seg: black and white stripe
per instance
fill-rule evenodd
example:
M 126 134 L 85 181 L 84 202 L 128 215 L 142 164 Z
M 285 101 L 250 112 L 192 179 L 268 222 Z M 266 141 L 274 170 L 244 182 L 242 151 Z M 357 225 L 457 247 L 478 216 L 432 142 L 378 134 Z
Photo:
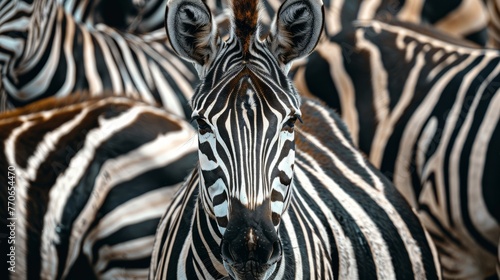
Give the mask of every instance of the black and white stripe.
M 194 167 L 196 160 L 195 132 L 189 123 L 161 109 L 124 97 L 89 98 L 73 95 L 60 100 L 50 98 L 11 112 L 0 115 L 0 166 L 5 172 L 0 173 L 0 179 L 7 183 L 7 170 L 10 165 L 16 174 L 15 199 L 16 234 L 15 238 L 16 262 L 15 273 L 10 274 L 10 279 L 146 279 L 148 271 L 155 231 L 161 216 L 179 185 Z M 4 223 L 7 209 L 7 185 L 2 183 L 1 202 L 2 231 L 7 227 Z M 12 246 L 3 241 L 1 246 Z
M 450 36 L 466 39 L 482 46 L 487 45 L 489 36 L 488 32 L 489 14 L 494 11 L 490 7 L 486 7 L 485 1 L 492 6 L 496 0 L 449 0 L 445 3 L 441 0 L 323 0 L 325 8 L 325 32 L 329 37 L 334 36 L 343 30 L 351 28 L 354 21 L 363 21 L 381 18 L 387 19 L 392 18 L 411 23 L 430 26 Z M 262 0 L 263 10 L 262 21 L 265 26 L 270 26 L 277 10 L 284 1 L 280 0 Z
M 500 210 L 498 202 L 500 178 L 496 168 L 500 163 L 500 128 L 499 124 L 500 114 L 500 51 L 475 48 L 436 36 L 427 30 L 401 23 L 387 23 L 375 21 L 361 25 L 350 33 L 334 38 L 311 55 L 307 64 L 297 71 L 295 80 L 299 90 L 322 98 L 333 108 L 339 111 L 353 135 L 354 141 L 368 156 L 370 161 L 392 179 L 398 189 L 419 212 L 424 224 L 431 234 L 439 250 L 445 277 L 452 279 L 482 279 L 496 274 L 500 236 Z M 349 44 L 353 51 L 348 54 L 342 51 L 341 44 Z
M 132 97 L 138 97 L 147 102 L 160 104 L 173 113 L 185 117 L 191 115 L 188 104 L 194 85 L 197 81 L 196 75 L 191 65 L 177 58 L 168 46 L 165 34 L 153 33 L 139 37 L 134 35 L 122 33 L 105 25 L 93 27 L 79 23 L 53 0 L 35 1 L 31 4 L 22 0 L 4 1 L 0 15 L 2 26 L 0 45 L 0 59 L 2 75 L 2 85 L 9 102 L 16 107 L 50 96 L 64 96 L 76 91 L 85 90 L 96 96 L 106 91 L 119 92 Z
M 354 146 L 343 124 L 334 112 L 311 100 L 300 101 L 298 94 L 286 76 L 292 60 L 308 55 L 314 48 L 323 30 L 323 12 L 321 1 L 289 0 L 283 4 L 269 37 L 262 42 L 259 38 L 257 1 L 247 0 L 235 1 L 232 13 L 234 18 L 229 40 L 223 41 L 218 37 L 210 11 L 204 2 L 197 0 L 180 0 L 170 2 L 167 9 L 166 28 L 173 47 L 181 56 L 196 63 L 202 80 L 192 99 L 193 117 L 198 123 L 199 164 L 169 206 L 158 228 L 150 272 L 150 279 L 219 279 L 225 277 L 239 279 L 440 279 L 440 267 L 431 242 L 416 216 L 403 198 L 382 174 L 371 165 Z M 294 123 L 300 119 L 304 124 Z
M 427 242 L 426 235 L 418 220 L 397 191 L 354 147 L 341 120 L 331 111 L 313 100 L 305 100 L 302 108 L 304 125 L 297 124 L 295 133 L 297 146 L 291 200 L 287 212 L 282 216 L 279 231 L 282 244 L 283 256 L 270 279 L 438 279 L 439 264 Z M 161 222 L 157 233 L 150 278 L 155 279 L 220 279 L 228 275 L 224 267 L 219 246 L 223 238 L 214 219 L 203 207 L 200 192 L 200 171 L 195 171 L 176 196 Z M 314 129 L 312 124 L 320 126 Z

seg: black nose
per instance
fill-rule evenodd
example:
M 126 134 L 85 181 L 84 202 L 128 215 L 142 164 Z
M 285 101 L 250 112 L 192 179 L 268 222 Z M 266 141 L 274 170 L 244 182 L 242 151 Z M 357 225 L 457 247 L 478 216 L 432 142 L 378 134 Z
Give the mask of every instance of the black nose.
M 253 209 L 249 209 L 236 200 L 231 202 L 230 217 L 223 238 L 221 245 L 221 256 L 226 263 L 235 269 L 244 272 L 248 272 L 250 266 L 252 271 L 265 270 L 277 262 L 281 258 L 282 252 L 282 247 L 275 227 L 272 221 L 269 200 Z
M 221 256 L 225 262 L 232 266 L 244 268 L 247 264 L 249 262 L 260 265 L 271 265 L 277 262 L 281 258 L 282 250 L 281 243 L 277 237 L 270 240 L 265 236 L 258 234 L 254 240 L 248 240 L 248 238 L 237 238 L 230 241 L 225 237 L 222 242 L 221 247 Z M 250 228 L 249 232 L 254 230 Z

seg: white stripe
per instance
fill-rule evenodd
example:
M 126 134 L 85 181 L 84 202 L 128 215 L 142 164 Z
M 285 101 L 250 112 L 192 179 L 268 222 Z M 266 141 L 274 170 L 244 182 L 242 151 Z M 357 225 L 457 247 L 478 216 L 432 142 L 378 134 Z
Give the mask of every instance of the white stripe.
M 110 261 L 119 260 L 135 260 L 151 256 L 151 252 L 153 247 L 154 240 L 154 236 L 152 234 L 151 236 L 143 237 L 121 243 L 111 246 L 104 246 L 100 248 L 98 254 L 100 257 L 98 261 L 94 266 L 94 271 L 97 275 L 101 275 L 105 270 Z
M 75 32 L 75 23 L 70 20 L 72 19 L 63 14 L 61 9 L 59 9 L 61 15 L 57 15 L 62 17 L 66 17 L 67 21 L 66 28 L 64 31 L 66 33 L 65 38 L 66 40 L 63 47 L 66 60 L 67 70 L 66 70 L 64 83 L 59 90 L 54 96 L 64 96 L 73 90 L 75 84 L 77 73 L 76 75 L 75 59 L 73 47 L 73 43 Z M 51 75 L 46 79 L 52 81 L 54 76 Z M 56 46 L 59 47 L 59 45 Z
M 63 175 L 62 173 L 52 188 L 49 193 L 49 202 L 46 214 L 44 218 L 44 230 L 42 234 L 41 254 L 42 258 L 49 258 L 57 255 L 55 246 L 59 241 L 57 235 L 53 236 L 60 221 L 64 208 L 64 204 L 72 193 L 73 187 L 77 184 L 93 156 L 96 147 L 110 137 L 117 131 L 133 122 L 137 116 L 141 111 L 141 107 L 136 107 L 114 119 L 108 120 L 102 120 L 100 129 L 94 129 L 88 132 L 84 146 L 74 157 Z M 55 265 L 46 262 L 42 262 L 42 274 L 55 276 L 57 272 Z
M 457 8 L 433 24 L 434 27 L 447 33 L 447 35 L 457 37 L 461 35 L 468 35 L 487 27 L 488 23 L 488 12 L 482 1 L 472 0 L 462 0 Z
M 499 244 L 500 228 L 498 222 L 490 213 L 484 200 L 483 188 L 495 188 L 491 185 L 484 185 L 482 182 L 485 170 L 492 167 L 485 167 L 485 161 L 488 151 L 489 143 L 498 139 L 492 139 L 492 134 L 498 127 L 498 122 L 500 118 L 500 93 L 497 91 L 491 100 L 480 127 L 475 137 L 473 146 L 470 154 L 468 176 L 468 192 L 469 206 L 468 211 L 472 222 L 477 230 L 492 244 Z
M 367 20 L 372 19 L 374 18 L 378 8 L 379 8 L 382 1 L 380 0 L 363 0 L 360 5 L 357 17 L 358 20 Z
M 123 90 L 122 86 L 121 77 L 116 63 L 112 54 L 113 51 L 108 47 L 108 42 L 104 40 L 102 35 L 96 32 L 94 37 L 102 52 L 102 53 L 106 67 L 107 73 L 109 74 L 113 91 L 118 92 L 122 92 Z
M 83 61 L 79 63 L 83 64 L 85 72 L 85 76 L 88 82 L 89 88 L 89 92 L 92 94 L 100 92 L 104 89 L 103 88 L 100 76 L 96 66 L 96 59 L 94 47 L 94 43 L 89 33 L 83 29 L 79 29 L 82 31 L 83 43 L 82 45 L 83 49 Z M 71 32 L 67 38 L 68 41 L 72 41 L 74 40 Z M 75 76 L 76 72 L 68 71 L 69 75 L 67 76 Z M 73 26 L 72 21 L 69 19 L 67 25 Z M 67 55 L 67 60 L 70 59 Z M 74 61 L 71 59 L 72 63 Z
M 397 19 L 401 20 L 401 21 L 414 23 L 419 24 L 421 20 L 422 11 L 424 3 L 425 0 L 414 0 L 410 1 L 405 1 L 403 7 L 402 7 L 397 15 Z
M 369 158 L 371 163 L 379 169 L 385 153 L 385 149 L 389 139 L 391 136 L 397 123 L 406 111 L 414 96 L 417 82 L 422 69 L 426 62 L 425 58 L 426 52 L 422 50 L 416 57 L 415 65 L 411 69 L 401 94 L 398 102 L 392 111 L 386 116 L 380 119 L 376 128 L 371 147 Z M 378 66 L 382 68 L 382 65 Z
M 337 90 L 339 93 L 340 105 L 342 109 L 342 118 L 348 127 L 353 140 L 354 144 L 358 146 L 359 138 L 359 122 L 358 111 L 356 107 L 356 98 L 353 83 L 350 76 L 344 67 L 344 63 L 343 59 L 342 50 L 339 45 L 331 43 L 326 43 L 318 46 L 317 50 L 330 66 L 330 71 L 334 84 L 338 86 Z M 349 62 L 348 58 L 345 59 Z

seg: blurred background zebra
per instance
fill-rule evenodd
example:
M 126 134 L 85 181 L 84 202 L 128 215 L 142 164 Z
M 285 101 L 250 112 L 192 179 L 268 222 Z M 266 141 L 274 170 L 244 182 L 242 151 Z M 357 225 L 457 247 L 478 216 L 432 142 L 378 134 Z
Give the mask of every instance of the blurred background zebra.
M 0 32 L 0 69 L 2 73 L 0 110 L 25 105 L 49 96 L 63 96 L 82 89 L 96 95 L 106 90 L 121 92 L 134 97 L 140 96 L 144 101 L 159 103 L 175 113 L 186 116 L 190 114 L 187 104 L 193 87 L 198 81 L 190 64 L 184 64 L 173 57 L 163 30 L 163 8 L 167 0 L 122 1 L 110 0 L 39 0 L 35 1 L 13 0 L 2 0 L 0 4 L 0 22 L 4 28 Z M 488 39 L 486 32 L 489 17 L 483 3 L 479 0 L 454 1 L 443 6 L 441 1 L 397 1 L 350 0 L 346 1 L 326 1 L 326 31 L 330 37 L 351 26 L 352 20 L 368 20 L 375 17 L 395 17 L 404 21 L 433 24 L 437 28 L 455 36 L 467 38 L 483 46 Z M 218 17 L 219 25 L 227 25 L 228 14 L 224 10 L 228 4 L 224 1 L 212 0 L 207 3 Z M 263 1 L 263 22 L 269 24 L 280 1 Z
M 97 98 L 77 94 L 61 99 L 47 99 L 8 113 L 0 114 L 0 180 L 2 180 L 0 196 L 1 232 L 6 231 L 7 205 L 7 169 L 15 173 L 15 208 L 16 227 L 15 244 L 16 251 L 15 272 L 10 274 L 11 279 L 147 279 L 154 236 L 159 220 L 177 189 L 179 184 L 192 170 L 196 161 L 196 135 L 191 125 L 178 117 L 134 99 L 110 96 Z M 8 252 L 8 243 L 1 240 L 2 252 Z M 5 275 L 9 271 L 3 270 L 0 274 Z
M 133 97 L 138 97 L 149 103 L 162 105 L 171 112 L 184 117 L 191 115 L 188 104 L 194 85 L 198 82 L 193 66 L 177 58 L 167 44 L 165 35 L 148 34 L 140 37 L 126 33 L 122 33 L 105 25 L 93 27 L 79 23 L 53 0 L 25 1 L 21 0 L 9 1 L 3 0 L 0 5 L 0 23 L 3 27 L 0 31 L 0 63 L 2 75 L 3 100 L 2 109 L 13 106 L 18 107 L 49 96 L 64 96 L 79 90 L 84 90 L 95 96 L 108 90 Z
M 350 32 L 336 37 L 316 49 L 307 62 L 296 71 L 295 83 L 301 93 L 320 97 L 341 114 L 359 148 L 367 154 L 371 162 L 393 181 L 397 188 L 419 212 L 424 224 L 433 237 L 439 250 L 445 277 L 449 279 L 483 279 L 497 274 L 495 267 L 499 266 L 500 217 L 499 190 L 500 177 L 495 167 L 500 165 L 500 128 L 499 124 L 500 100 L 500 51 L 481 49 L 420 27 L 398 23 L 386 23 L 374 21 L 360 24 Z M 341 47 L 344 43 L 352 47 L 348 51 Z

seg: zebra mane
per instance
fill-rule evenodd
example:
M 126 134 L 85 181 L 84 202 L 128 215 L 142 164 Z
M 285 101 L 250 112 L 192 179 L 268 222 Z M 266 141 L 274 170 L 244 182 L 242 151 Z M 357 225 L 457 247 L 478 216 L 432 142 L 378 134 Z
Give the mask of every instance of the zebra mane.
M 234 17 L 233 19 L 234 25 L 234 33 L 240 42 L 243 49 L 243 53 L 245 56 L 248 52 L 250 44 L 254 38 L 257 33 L 259 21 L 260 1 L 258 0 L 232 0 L 231 4 Z

